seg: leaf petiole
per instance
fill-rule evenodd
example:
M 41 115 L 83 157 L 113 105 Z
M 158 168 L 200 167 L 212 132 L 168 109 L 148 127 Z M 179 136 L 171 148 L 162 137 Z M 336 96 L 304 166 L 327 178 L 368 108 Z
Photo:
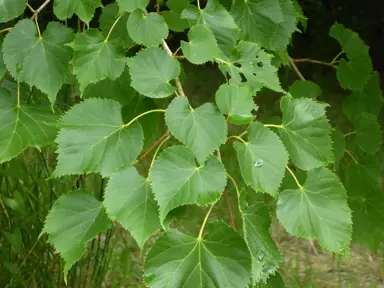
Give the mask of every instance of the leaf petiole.
M 299 182 L 297 178 L 291 169 L 287 166 L 286 167 L 286 168 L 290 173 L 294 179 L 296 183 L 300 190 L 304 189 L 303 188 L 303 187 Z
M 104 41 L 105 42 L 107 42 L 114 28 L 118 22 L 125 14 L 125 12 L 123 12 L 115 21 L 111 27 Z
M 137 120 L 142 117 L 146 115 L 151 113 L 160 112 L 165 113 L 165 110 L 163 109 L 153 109 L 155 110 L 150 110 L 143 113 L 137 116 L 129 122 L 126 124 L 122 125 L 122 127 L 127 127 L 129 126 Z
M 197 239 L 200 240 L 202 239 L 202 235 L 208 219 L 215 204 L 215 202 L 209 209 L 202 224 L 199 234 Z

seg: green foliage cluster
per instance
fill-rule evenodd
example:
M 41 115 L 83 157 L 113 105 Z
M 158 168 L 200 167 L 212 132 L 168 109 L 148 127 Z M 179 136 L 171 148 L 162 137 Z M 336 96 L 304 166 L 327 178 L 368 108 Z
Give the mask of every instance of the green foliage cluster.
M 148 0 L 120 0 L 103 7 L 100 0 L 53 0 L 53 13 L 58 20 L 43 27 L 39 21 L 39 14 L 50 1 L 46 1 L 36 10 L 29 6 L 33 17 L 21 19 L 27 4 L 26 0 L 5 0 L 0 3 L 0 22 L 15 23 L 5 29 L 0 60 L 0 163 L 7 163 L 30 148 L 55 147 L 58 162 L 50 178 L 53 182 L 74 175 L 100 174 L 107 182 L 102 200 L 85 189 L 70 189 L 57 199 L 47 216 L 41 235 L 49 234 L 49 241 L 63 260 L 64 281 L 72 265 L 82 257 L 90 241 L 100 233 L 108 230 L 114 222 L 121 223 L 144 251 L 144 282 L 149 287 L 251 287 L 263 285 L 282 285 L 283 281 L 278 271 L 282 256 L 270 233 L 272 207 L 252 196 L 266 192 L 276 205 L 276 215 L 283 227 L 293 236 L 317 240 L 321 247 L 336 254 L 349 255 L 351 241 L 377 250 L 383 236 L 383 197 L 377 153 L 381 146 L 381 130 L 377 119 L 384 101 L 380 88 L 378 73 L 374 71 L 368 48 L 356 33 L 339 24 L 331 26 L 329 36 L 339 42 L 342 51 L 328 65 L 336 74 L 341 87 L 350 92 L 343 106 L 343 114 L 338 122 L 330 124 L 326 112 L 328 104 L 318 100 L 323 92 L 318 85 L 304 78 L 287 52 L 291 37 L 304 17 L 295 0 L 182 1 L 178 0 L 158 1 L 157 11 L 147 12 Z M 197 107 L 184 91 L 183 65 L 186 61 L 198 65 L 206 63 L 217 66 L 227 80 L 216 92 L 215 103 L 205 103 Z M 228 187 L 234 188 L 241 228 L 236 231 L 221 220 L 210 222 L 209 217 L 219 199 L 226 194 Z M 182 217 L 185 205 L 208 207 L 198 235 L 189 235 L 170 225 Z M 258 116 L 257 94 L 263 89 L 269 89 L 280 95 L 280 111 L 277 118 L 263 119 Z M 281 85 L 278 73 L 281 66 L 291 64 L 301 78 L 286 89 Z M 233 157 L 237 157 L 241 178 L 233 178 L 219 150 L 230 145 Z M 172 35 L 188 31 L 176 52 L 171 51 L 166 41 Z M 164 135 L 156 139 L 159 118 L 147 118 L 156 114 L 164 115 Z M 97 8 L 102 10 L 98 27 L 88 27 Z M 65 24 L 70 17 L 78 18 L 80 30 Z M 141 164 L 153 152 L 153 159 L 146 167 Z M 7 239 L 14 245 L 16 236 L 9 231 Z M 13 207 L 5 200 L 4 212 Z M 74 96 L 68 98 L 68 88 Z M 149 238 L 152 247 L 145 246 Z

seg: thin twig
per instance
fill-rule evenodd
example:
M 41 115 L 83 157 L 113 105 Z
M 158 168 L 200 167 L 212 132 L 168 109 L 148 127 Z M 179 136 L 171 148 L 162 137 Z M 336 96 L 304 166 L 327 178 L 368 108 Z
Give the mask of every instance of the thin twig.
M 48 5 L 51 0 L 47 0 L 36 10 L 35 11 L 35 12 L 31 18 L 33 20 L 37 17 L 40 12 Z
M 317 60 L 315 60 L 308 58 L 304 58 L 302 59 L 291 59 L 296 63 L 311 63 L 318 64 L 331 67 L 336 68 L 336 66 L 331 63 L 321 61 Z
M 230 205 L 229 199 L 227 194 L 227 190 L 225 189 L 223 193 L 223 197 L 224 197 L 226 202 L 228 213 L 229 211 L 229 215 L 231 222 L 231 224 L 234 230 L 236 230 L 236 225 L 234 217 L 231 206 Z
M 170 130 L 169 130 L 165 132 L 157 141 L 153 143 L 151 147 L 145 152 L 132 164 L 133 166 L 144 160 L 148 155 L 149 154 L 165 139 L 170 135 Z
M 291 66 L 300 79 L 304 81 L 306 80 L 305 78 L 300 71 L 296 65 L 294 61 L 291 57 L 288 57 L 288 59 L 290 63 Z

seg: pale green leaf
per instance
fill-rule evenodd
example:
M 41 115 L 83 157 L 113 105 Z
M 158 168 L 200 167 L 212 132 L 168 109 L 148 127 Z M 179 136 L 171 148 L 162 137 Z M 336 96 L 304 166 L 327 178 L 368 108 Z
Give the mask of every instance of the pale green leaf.
M 382 140 L 381 135 L 381 129 L 377 120 L 375 116 L 371 114 L 367 113 L 362 113 L 354 118 L 354 124 L 356 131 L 356 137 L 358 146 L 365 152 L 370 154 L 374 154 L 380 149 Z
M 345 28 L 342 24 L 334 24 L 330 30 L 330 36 L 334 38 L 339 42 L 349 61 L 349 62 L 344 59 L 341 59 L 338 65 L 337 72 L 337 78 L 342 88 L 352 90 L 362 90 L 366 84 L 373 70 L 372 62 L 369 53 L 369 49 L 360 38 L 358 34 L 349 29 Z
M 49 23 L 41 38 L 39 38 L 35 25 L 32 20 L 24 19 L 17 23 L 13 29 L 8 34 L 4 41 L 3 47 L 4 61 L 8 70 L 15 79 L 25 82 L 47 94 L 51 102 L 54 103 L 57 95 L 64 81 L 69 69 L 69 62 L 72 52 L 70 48 L 64 45 L 74 39 L 71 30 L 60 24 L 53 22 Z M 38 74 L 35 67 L 39 67 Z
M 27 0 L 1 0 L 0 3 L 0 23 L 5 22 L 7 22 L 21 15 L 24 11 L 26 7 Z
M 270 275 L 275 273 L 278 266 L 282 259 L 279 249 L 272 238 L 269 230 L 271 225 L 271 218 L 267 206 L 262 203 L 256 203 L 244 211 L 242 215 L 243 221 L 243 228 L 246 242 L 250 250 L 252 257 L 252 265 L 255 266 L 261 265 L 261 274 L 257 273 L 252 275 L 253 285 L 254 285 L 258 282 L 264 282 Z
M 108 35 L 112 26 L 115 22 L 119 16 L 119 8 L 117 3 L 112 3 L 104 7 L 100 16 L 99 23 L 100 29 L 105 37 Z M 109 37 L 110 40 L 119 39 L 123 40 L 125 49 L 128 49 L 134 46 L 135 44 L 129 35 L 126 24 L 128 20 L 129 14 L 125 13 L 119 20 L 115 25 Z
M 199 163 L 204 163 L 208 156 L 210 155 L 225 142 L 227 135 L 227 127 L 224 116 L 220 112 L 217 107 L 210 103 L 206 103 L 195 109 L 191 107 L 186 97 L 176 97 L 169 105 L 165 114 L 165 120 L 168 127 L 173 135 L 184 144 L 192 149 Z
M 144 95 L 153 98 L 162 98 L 170 96 L 176 91 L 176 87 L 169 82 L 179 76 L 180 72 L 180 66 L 177 60 L 172 57 L 160 48 L 156 47 L 148 48 L 138 53 L 133 59 L 130 65 L 130 72 L 132 81 L 131 85 L 135 90 Z
M 325 249 L 338 254 L 348 254 L 352 230 L 351 212 L 348 206 L 345 189 L 335 174 L 325 168 L 316 168 L 309 171 L 307 178 L 303 186 L 298 189 L 294 189 L 284 190 L 280 196 L 277 205 L 277 214 L 280 222 L 289 233 L 297 237 L 310 238 L 316 238 L 321 246 Z
M 232 6 L 231 13 L 240 28 L 241 39 L 243 40 L 255 42 L 262 46 L 271 50 L 284 50 L 287 46 L 291 37 L 292 33 L 296 30 L 296 26 L 298 14 L 291 0 L 237 0 Z
M 303 170 L 308 170 L 313 168 L 322 166 L 325 164 L 333 161 L 331 134 L 332 129 L 326 117 L 325 112 L 326 104 L 319 103 L 309 99 L 294 99 L 288 96 L 284 96 L 281 100 L 280 104 L 283 115 L 282 126 L 279 130 L 282 140 L 294 164 L 299 168 Z
M 83 92 L 87 85 L 109 78 L 112 80 L 116 80 L 123 72 L 125 65 L 123 60 L 125 57 L 125 53 L 122 40 L 118 39 L 110 41 L 105 41 L 105 38 L 99 30 L 93 29 L 89 29 L 85 33 L 77 34 L 74 40 L 70 45 L 74 49 L 73 64 L 73 71 L 79 81 L 81 93 Z
M 240 85 L 244 84 L 248 86 L 249 90 L 253 93 L 259 91 L 263 86 L 281 93 L 283 90 L 280 85 L 280 82 L 277 73 L 277 68 L 271 64 L 272 55 L 267 53 L 258 45 L 254 43 L 241 41 L 238 45 L 232 52 L 230 56 L 220 60 L 216 59 L 220 69 L 226 77 L 230 78 L 230 83 L 233 84 Z M 245 84 L 243 78 L 244 76 L 247 81 Z
M 56 17 L 60 20 L 65 20 L 71 18 L 75 13 L 79 18 L 80 20 L 88 24 L 94 16 L 96 8 L 102 6 L 101 0 L 54 0 L 53 6 L 53 10 Z
M 311 81 L 305 80 L 296 80 L 289 88 L 289 92 L 292 96 L 294 98 L 315 98 L 319 97 L 322 93 L 322 91 L 320 87 L 315 83 Z
M 44 145 L 52 143 L 57 133 L 57 126 L 58 115 L 53 114 L 53 113 L 49 106 L 39 106 L 29 105 L 22 103 L 19 107 L 16 100 L 17 96 L 12 94 L 6 88 L 0 88 L 0 163 L 8 161 L 15 157 L 29 147 L 40 147 Z
M 162 15 L 169 29 L 176 32 L 182 32 L 188 28 L 190 27 L 189 23 L 186 19 L 182 19 L 181 16 L 181 15 L 174 11 L 170 11 L 166 10 L 167 11 L 162 11 Z
M 288 154 L 278 136 L 260 123 L 254 122 L 248 127 L 248 142 L 244 143 L 240 142 L 236 142 L 234 146 L 236 150 L 240 168 L 245 183 L 253 188 L 257 192 L 264 192 L 276 197 L 281 183 L 284 176 L 285 168 L 288 163 Z
M 125 67 L 125 69 L 121 76 L 115 80 L 107 78 L 96 83 L 90 84 L 86 87 L 82 95 L 81 94 L 82 98 L 98 98 L 111 99 L 120 102 L 123 107 L 129 104 L 135 96 L 136 92 L 129 84 L 131 80 L 128 67 Z
M 97 200 L 90 194 L 84 191 L 75 191 L 61 196 L 55 203 L 46 218 L 44 228 L 42 232 L 49 234 L 48 242 L 54 246 L 57 253 L 59 253 L 65 262 L 63 270 L 65 282 L 69 270 L 75 262 L 79 260 L 87 247 L 87 243 L 101 232 L 105 231 L 112 225 L 105 212 L 102 203 Z
M 336 162 L 342 159 L 345 153 L 346 145 L 345 141 L 345 137 L 344 134 L 338 129 L 334 129 L 331 134 L 331 138 L 333 143 L 333 147 L 334 161 Z
M 62 118 L 60 131 L 56 141 L 58 145 L 58 164 L 54 173 L 55 177 L 71 174 L 77 174 L 97 172 L 104 176 L 109 176 L 123 166 L 131 164 L 141 152 L 143 144 L 143 132 L 140 124 L 135 122 L 129 126 L 124 125 L 121 118 L 121 104 L 112 100 L 95 99 L 89 99 L 75 106 Z
M 170 148 L 165 149 L 156 161 L 150 171 L 150 177 L 151 183 L 155 197 L 160 207 L 160 221 L 163 222 L 168 213 L 174 208 L 188 204 L 207 205 L 216 201 L 220 198 L 226 184 L 226 177 L 225 170 L 222 164 L 215 156 L 211 156 L 204 165 L 197 165 L 192 151 L 186 147 L 180 146 L 175 146 Z
M 142 10 L 136 10 L 130 14 L 127 24 L 127 28 L 130 36 L 134 42 L 148 46 L 156 46 L 160 44 L 163 40 L 167 38 L 169 33 L 167 24 L 162 16 L 156 13 L 149 13 L 148 15 L 144 15 Z
M 218 0 L 209 0 L 205 8 L 199 10 L 195 5 L 191 5 L 182 12 L 182 17 L 190 22 L 192 26 L 198 24 L 202 24 L 207 25 L 214 35 L 217 41 L 219 47 L 224 54 L 230 54 L 230 52 L 236 45 L 237 40 L 238 28 L 235 22 L 227 10 L 220 4 Z
M 224 223 L 216 222 L 208 226 L 206 235 L 202 238 L 195 238 L 172 229 L 163 234 L 150 249 L 146 258 L 144 266 L 144 280 L 148 287 L 154 288 L 171 287 L 193 287 L 216 288 L 246 288 L 250 279 L 251 259 L 250 254 L 243 238 L 235 232 Z
M 123 11 L 132 12 L 137 9 L 144 10 L 146 7 L 149 3 L 150 0 L 116 0 L 120 8 L 120 11 Z
M 158 207 L 154 199 L 149 180 L 139 175 L 135 168 L 127 165 L 112 175 L 109 181 L 105 192 L 104 203 L 108 215 L 111 219 L 120 223 L 123 227 L 129 231 L 141 248 L 142 248 L 148 238 L 160 229 L 160 225 Z
M 237 125 L 247 124 L 253 121 L 255 117 L 252 113 L 252 111 L 258 111 L 258 106 L 254 102 L 253 98 L 251 94 L 246 86 L 233 85 L 229 84 L 222 84 L 216 93 L 215 99 L 219 109 L 223 114 L 228 115 L 228 118 L 231 123 Z
M 212 59 L 219 54 L 217 43 L 212 32 L 206 25 L 201 25 L 199 24 L 194 26 L 189 30 L 188 35 L 189 42 L 181 41 L 181 47 L 183 54 L 187 59 L 189 61 L 194 64 L 202 64 L 208 61 L 214 60 Z

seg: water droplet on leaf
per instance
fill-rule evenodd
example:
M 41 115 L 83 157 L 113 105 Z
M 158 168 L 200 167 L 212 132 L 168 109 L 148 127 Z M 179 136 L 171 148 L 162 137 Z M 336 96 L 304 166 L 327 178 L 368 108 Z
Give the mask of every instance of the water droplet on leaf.
M 261 167 L 263 164 L 264 163 L 262 159 L 257 159 L 254 164 L 255 167 Z

